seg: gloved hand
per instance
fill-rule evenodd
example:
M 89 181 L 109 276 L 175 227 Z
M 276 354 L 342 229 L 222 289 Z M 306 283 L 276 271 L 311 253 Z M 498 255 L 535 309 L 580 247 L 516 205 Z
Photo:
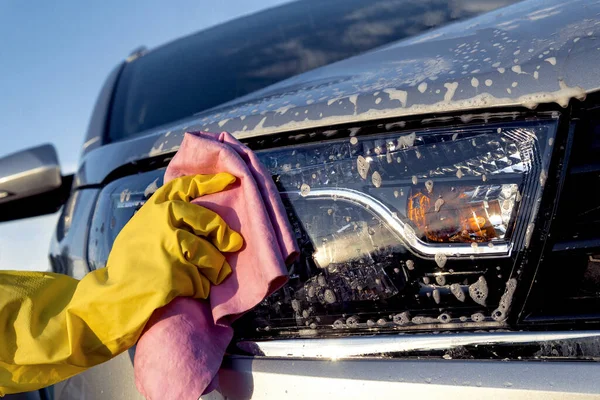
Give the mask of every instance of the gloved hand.
M 0 273 L 0 395 L 33 390 L 53 384 L 118 355 L 136 343 L 147 321 L 155 310 L 167 304 L 178 295 L 203 299 L 207 298 L 211 284 L 220 284 L 232 271 L 221 252 L 236 252 L 242 247 L 244 239 L 211 210 L 189 203 L 190 199 L 225 190 L 236 178 L 226 173 L 177 178 L 160 188 L 134 216 L 117 236 L 107 262 L 107 267 L 93 271 L 79 281 L 67 276 L 52 273 L 4 271 Z

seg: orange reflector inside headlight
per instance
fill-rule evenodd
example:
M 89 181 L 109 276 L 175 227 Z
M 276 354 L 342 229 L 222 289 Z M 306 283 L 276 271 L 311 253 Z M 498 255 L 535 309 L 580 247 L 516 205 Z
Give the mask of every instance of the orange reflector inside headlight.
M 417 234 L 427 241 L 441 243 L 483 243 L 490 242 L 494 239 L 504 239 L 516 204 L 517 196 L 517 185 L 504 184 L 500 185 L 490 185 L 459 187 L 442 187 L 438 189 L 416 188 L 412 190 L 407 203 L 407 216 L 414 225 Z

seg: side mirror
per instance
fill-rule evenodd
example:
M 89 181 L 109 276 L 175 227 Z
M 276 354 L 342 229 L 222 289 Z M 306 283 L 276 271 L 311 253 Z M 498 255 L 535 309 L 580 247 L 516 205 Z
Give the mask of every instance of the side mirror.
M 28 149 L 0 158 L 0 222 L 32 217 L 56 212 L 66 200 L 70 192 L 73 176 L 62 177 L 55 147 L 49 144 L 45 144 L 34 148 Z

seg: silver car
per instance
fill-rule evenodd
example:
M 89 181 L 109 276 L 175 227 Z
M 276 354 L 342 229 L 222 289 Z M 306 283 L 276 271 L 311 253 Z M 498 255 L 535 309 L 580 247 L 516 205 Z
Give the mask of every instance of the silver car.
M 315 2 L 296 2 L 202 32 L 149 51 L 140 48 L 114 70 L 100 94 L 75 178 L 61 177 L 51 147 L 20 153 L 38 155 L 0 180 L 2 215 L 26 217 L 39 212 L 26 205 L 45 197 L 48 208 L 64 206 L 50 252 L 54 270 L 77 277 L 105 265 L 115 235 L 162 181 L 164 169 L 178 148 L 185 131 L 229 131 L 257 152 L 277 183 L 303 253 L 289 271 L 289 283 L 235 323 L 236 334 L 220 371 L 221 389 L 205 398 L 254 399 L 437 398 L 600 398 L 600 234 L 600 60 L 600 3 L 592 1 L 529 0 L 509 5 L 513 1 L 351 1 Z M 54 387 L 56 399 L 89 398 L 129 399 L 138 397 L 133 381 L 132 351 Z

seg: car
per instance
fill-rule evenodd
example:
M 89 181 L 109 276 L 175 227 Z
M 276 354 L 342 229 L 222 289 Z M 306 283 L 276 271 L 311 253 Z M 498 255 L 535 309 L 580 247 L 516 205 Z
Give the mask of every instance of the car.
M 299 2 L 236 22 L 252 30 L 241 47 L 219 27 L 150 51 L 137 50 L 110 75 L 98 98 L 75 177 L 62 177 L 51 146 L 19 153 L 0 165 L 6 179 L 0 179 L 0 205 L 4 219 L 35 215 L 42 198 L 48 212 L 63 206 L 50 252 L 53 270 L 80 278 L 91 270 L 104 267 L 113 242 L 121 228 L 161 184 L 164 171 L 188 131 L 228 131 L 252 148 L 271 172 L 284 200 L 302 255 L 289 271 L 290 282 L 236 322 L 234 339 L 220 371 L 221 395 L 227 398 L 366 398 L 418 397 L 600 398 L 600 237 L 597 228 L 600 224 L 600 68 L 600 4 L 592 1 L 527 0 L 449 24 L 446 9 L 460 2 L 332 2 L 315 14 L 316 2 Z M 340 53 L 335 60 L 321 56 L 337 51 L 344 38 L 318 34 L 323 25 L 308 18 L 312 40 L 286 37 L 268 49 L 257 36 L 265 24 L 260 15 L 293 28 L 284 10 L 301 10 L 345 28 L 356 18 L 384 18 L 380 23 L 356 24 L 357 41 L 382 35 L 393 21 L 421 21 L 395 42 L 391 37 Z M 57 397 L 135 398 L 131 351 L 56 386 Z M 444 26 L 425 30 L 433 20 Z M 334 7 L 356 7 L 343 13 Z M 224 73 L 230 80 L 213 78 Z M 469 2 L 467 10 L 481 2 Z

